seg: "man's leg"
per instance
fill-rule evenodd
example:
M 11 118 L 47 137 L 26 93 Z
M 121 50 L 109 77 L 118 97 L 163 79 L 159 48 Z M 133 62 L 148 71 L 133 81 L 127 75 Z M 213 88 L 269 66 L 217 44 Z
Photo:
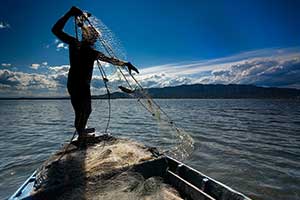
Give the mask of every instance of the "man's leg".
M 71 103 L 73 107 L 75 115 L 74 125 L 75 127 L 77 132 L 81 131 L 80 130 L 80 123 L 82 116 L 82 109 L 80 107 L 80 102 L 78 96 L 74 95 L 71 95 Z
M 86 96 L 85 94 L 83 100 L 82 98 L 81 106 L 82 110 L 81 108 L 81 119 L 79 125 L 82 130 L 86 130 L 85 129 L 87 122 L 92 110 L 91 107 L 91 96 L 88 89 Z M 79 132 L 79 136 L 78 139 L 83 146 L 86 144 L 84 144 L 87 140 L 88 134 L 84 132 Z
M 88 98 L 84 100 L 84 105 L 83 114 L 84 112 L 83 117 L 83 119 L 82 124 L 83 122 L 83 127 L 85 128 L 89 117 L 92 111 L 91 106 L 91 98 Z

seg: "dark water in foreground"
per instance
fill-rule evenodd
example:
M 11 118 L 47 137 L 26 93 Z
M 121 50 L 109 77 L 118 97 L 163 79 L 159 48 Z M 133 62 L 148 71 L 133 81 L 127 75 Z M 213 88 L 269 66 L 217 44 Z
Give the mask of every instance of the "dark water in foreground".
M 181 127 L 191 134 L 195 141 L 195 149 L 193 153 L 185 162 L 193 167 L 214 178 L 255 199 L 270 199 L 293 200 L 300 199 L 300 102 L 285 100 L 248 100 L 158 100 L 159 103 L 176 122 Z M 68 141 L 73 133 L 73 112 L 69 100 L 29 101 L 0 101 L 0 199 L 4 199 L 13 193 L 25 180 L 49 155 L 57 150 L 63 142 Z M 112 110 L 111 131 L 113 135 L 133 138 L 154 146 L 161 144 L 156 122 L 133 100 L 112 100 Z M 104 130 L 107 113 L 107 102 L 102 100 L 94 100 L 93 105 L 94 110 L 90 122 L 90 126 L 95 127 L 100 132 Z

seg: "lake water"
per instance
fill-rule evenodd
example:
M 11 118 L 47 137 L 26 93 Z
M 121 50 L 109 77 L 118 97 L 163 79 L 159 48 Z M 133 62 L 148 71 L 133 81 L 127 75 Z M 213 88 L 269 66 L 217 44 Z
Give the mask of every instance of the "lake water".
M 195 148 L 190 157 L 186 159 L 185 163 L 249 196 L 254 199 L 270 199 L 293 200 L 300 199 L 300 101 L 284 100 L 251 100 L 247 99 L 233 100 L 157 100 L 161 106 L 181 128 L 185 129 L 193 138 L 195 142 Z M 37 100 L 7 101 L 2 100 L 0 104 L 0 199 L 5 199 L 15 191 L 36 168 L 65 142 L 69 141 L 73 133 L 73 111 L 69 100 Z M 135 139 L 152 146 L 161 146 L 161 134 L 158 130 L 156 121 L 134 100 L 120 100 L 112 100 L 112 115 L 110 132 L 114 135 Z M 93 100 L 93 112 L 89 122 L 89 127 L 95 127 L 99 133 L 104 130 L 107 118 L 107 100 Z M 174 139 L 173 135 L 164 134 L 164 138 Z

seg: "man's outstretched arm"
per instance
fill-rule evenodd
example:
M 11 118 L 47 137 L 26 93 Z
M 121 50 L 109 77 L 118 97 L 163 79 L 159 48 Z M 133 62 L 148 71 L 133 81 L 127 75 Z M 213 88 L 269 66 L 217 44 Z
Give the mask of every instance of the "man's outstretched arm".
M 77 40 L 73 37 L 69 35 L 63 31 L 65 25 L 69 19 L 70 18 L 74 16 L 78 16 L 82 14 L 82 11 L 79 9 L 73 6 L 65 15 L 58 20 L 52 28 L 52 32 L 62 41 L 68 44 L 70 44 Z
M 132 70 L 136 72 L 137 73 L 139 73 L 138 69 L 131 64 L 130 62 L 126 62 L 112 57 L 109 57 L 102 53 L 97 51 L 97 59 L 101 60 L 102 61 L 107 62 L 113 65 L 124 66 L 124 67 L 127 66 L 130 74 Z

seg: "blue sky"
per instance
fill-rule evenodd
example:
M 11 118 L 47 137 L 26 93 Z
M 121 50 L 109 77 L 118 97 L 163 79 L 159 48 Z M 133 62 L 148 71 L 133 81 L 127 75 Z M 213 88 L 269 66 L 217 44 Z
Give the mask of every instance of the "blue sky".
M 59 1 L 35 1 L 31 0 L 21 1 L 12 0 L 8 1 L 1 0 L 0 13 L 0 96 L 49 95 L 62 95 L 66 93 L 65 87 L 68 65 L 68 51 L 66 46 L 55 40 L 55 36 L 51 32 L 51 28 L 58 18 L 74 5 L 90 12 L 105 23 L 114 33 L 122 43 L 127 53 L 127 59 L 137 66 L 141 71 L 139 78 L 146 87 L 160 87 L 172 85 L 198 83 L 233 83 L 254 84 L 264 86 L 270 86 L 300 88 L 300 11 L 300 1 L 292 0 L 272 0 L 230 1 L 170 0 L 160 1 L 156 0 L 146 1 L 137 0 L 117 1 L 74 1 L 69 0 Z M 93 84 L 93 91 L 101 90 L 101 83 Z M 72 33 L 71 24 L 68 31 Z M 95 74 L 95 81 L 99 77 Z

